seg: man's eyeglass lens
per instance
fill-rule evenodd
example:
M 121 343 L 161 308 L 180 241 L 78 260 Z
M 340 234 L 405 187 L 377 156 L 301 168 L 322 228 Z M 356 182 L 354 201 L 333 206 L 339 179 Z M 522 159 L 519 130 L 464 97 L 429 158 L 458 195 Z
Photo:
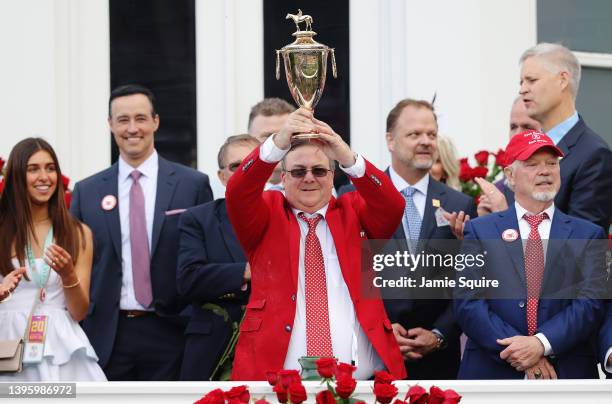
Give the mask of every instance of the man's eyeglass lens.
M 312 172 L 313 176 L 318 177 L 325 177 L 330 170 L 322 167 L 315 167 L 311 169 L 299 168 L 286 171 L 289 172 L 293 178 L 302 178 L 306 176 L 307 172 Z

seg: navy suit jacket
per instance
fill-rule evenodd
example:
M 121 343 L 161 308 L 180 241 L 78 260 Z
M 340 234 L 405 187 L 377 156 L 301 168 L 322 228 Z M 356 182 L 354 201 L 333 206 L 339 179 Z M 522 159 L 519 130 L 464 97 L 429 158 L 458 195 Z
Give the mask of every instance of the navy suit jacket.
M 587 221 L 569 216 L 555 209 L 547 248 L 542 290 L 537 313 L 538 323 L 537 332 L 545 335 L 552 347 L 553 355 L 548 357 L 554 367 L 559 378 L 597 378 L 596 360 L 590 340 L 598 328 L 604 313 L 603 303 L 600 299 L 605 292 L 605 270 L 603 242 L 593 240 L 605 238 L 602 229 Z M 499 288 L 469 290 L 456 288 L 455 312 L 457 320 L 469 339 L 462 360 L 459 375 L 459 379 L 523 379 L 524 375 L 499 358 L 499 354 L 506 347 L 497 344 L 496 340 L 518 335 L 527 335 L 525 270 L 522 242 L 520 236 L 515 241 L 502 241 L 502 233 L 508 229 L 519 230 L 514 203 L 510 209 L 472 220 L 466 223 L 462 248 L 464 254 L 481 254 L 486 251 L 485 268 L 468 267 L 457 275 L 473 279 L 483 277 L 500 281 Z
M 612 152 L 604 140 L 587 126 L 581 117 L 576 124 L 561 140 L 557 146 L 563 151 L 564 155 L 560 162 L 561 185 L 555 200 L 555 206 L 568 215 L 585 219 L 599 225 L 607 232 L 612 218 L 612 169 Z M 508 188 L 508 192 L 504 192 L 510 207 L 514 202 L 513 193 Z
M 225 199 L 217 200 L 191 208 L 182 214 L 180 220 L 180 243 L 177 276 L 177 286 L 180 295 L 192 302 L 192 315 L 186 329 L 187 341 L 184 356 L 184 363 L 190 362 L 189 366 L 184 366 L 181 378 L 187 380 L 208 380 L 227 344 L 232 332 L 232 322 L 239 323 L 242 315 L 241 305 L 245 305 L 248 300 L 248 291 L 242 291 L 243 277 L 247 260 L 237 239 L 227 215 Z M 205 303 L 212 303 L 226 310 L 231 318 L 226 321 L 222 316 L 202 307 Z
M 82 325 L 99 358 L 99 363 L 103 368 L 107 364 L 113 349 L 117 329 L 122 281 L 121 232 L 118 203 L 114 208 L 108 211 L 102 208 L 101 203 L 105 196 L 111 195 L 118 199 L 118 162 L 109 168 L 77 183 L 74 187 L 70 211 L 73 215 L 91 228 L 94 239 L 94 256 L 91 280 L 89 312 Z M 182 323 L 178 315 L 185 306 L 185 302 L 179 299 L 176 289 L 176 274 L 178 243 L 178 222 L 179 214 L 166 214 L 174 210 L 184 209 L 212 200 L 212 192 L 206 175 L 190 168 L 171 162 L 159 157 L 157 187 L 152 234 L 151 257 L 151 277 L 153 296 L 152 306 L 158 315 Z
M 453 314 L 452 299 L 412 299 L 399 296 L 389 296 L 395 292 L 390 290 L 388 294 L 383 293 L 385 308 L 392 323 L 399 323 L 406 329 L 421 327 L 429 330 L 438 329 L 444 336 L 448 344 L 445 349 L 433 352 L 418 361 L 405 363 L 410 379 L 455 379 L 459 368 L 460 356 L 460 339 L 461 331 L 456 322 Z M 433 206 L 432 199 L 440 200 L 440 206 L 448 212 L 456 212 L 463 211 L 472 218 L 477 216 L 476 207 L 472 198 L 449 187 L 437 181 L 430 176 L 426 199 L 425 210 L 420 233 L 420 239 L 426 241 L 422 248 L 429 253 L 432 247 L 427 241 L 436 239 L 445 240 L 455 240 L 449 226 L 437 226 L 434 213 L 437 208 Z M 393 235 L 393 239 L 402 240 L 397 247 L 402 246 L 407 251 L 406 238 L 401 222 Z M 339 194 L 351 191 L 352 185 L 346 185 L 340 189 Z M 399 271 L 392 269 L 388 269 L 393 273 L 401 275 Z M 456 247 L 447 243 L 444 247 Z M 388 168 L 385 173 L 389 175 Z

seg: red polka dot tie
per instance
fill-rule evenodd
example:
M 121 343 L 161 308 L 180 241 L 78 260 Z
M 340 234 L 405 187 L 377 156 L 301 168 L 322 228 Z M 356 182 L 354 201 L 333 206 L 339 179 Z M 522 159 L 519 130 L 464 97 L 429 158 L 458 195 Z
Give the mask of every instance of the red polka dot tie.
M 537 327 L 537 316 L 538 304 L 544 272 L 544 255 L 542 241 L 538 229 L 539 224 L 549 216 L 545 213 L 532 216 L 525 214 L 524 219 L 530 224 L 531 228 L 526 245 L 524 258 L 527 289 L 527 317 L 528 335 L 535 335 Z
M 302 211 L 298 216 L 308 224 L 308 231 L 305 242 L 305 257 L 304 261 L 305 273 L 306 326 L 307 348 L 307 356 L 328 357 L 333 356 L 333 352 L 330 331 L 326 279 L 324 262 L 320 242 L 316 234 L 316 228 L 318 223 L 322 218 L 321 214 L 308 219 Z

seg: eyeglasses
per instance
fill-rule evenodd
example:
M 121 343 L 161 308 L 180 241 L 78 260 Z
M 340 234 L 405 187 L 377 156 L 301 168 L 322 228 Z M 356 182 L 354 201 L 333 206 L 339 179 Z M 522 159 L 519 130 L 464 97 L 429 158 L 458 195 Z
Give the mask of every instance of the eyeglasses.
M 234 162 L 229 164 L 222 168 L 226 168 L 231 172 L 235 172 L 238 167 L 242 164 L 242 161 L 237 161 L 239 162 Z
M 314 167 L 310 169 L 302 168 L 298 168 L 290 170 L 285 170 L 294 178 L 304 178 L 308 172 L 311 172 L 313 176 L 318 177 L 326 177 L 327 173 L 333 170 L 321 167 Z

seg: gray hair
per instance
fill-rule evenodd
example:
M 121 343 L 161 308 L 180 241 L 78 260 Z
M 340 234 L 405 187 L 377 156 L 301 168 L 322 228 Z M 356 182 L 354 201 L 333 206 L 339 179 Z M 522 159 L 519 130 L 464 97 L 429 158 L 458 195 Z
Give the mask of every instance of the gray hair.
M 577 58 L 569 49 L 562 45 L 551 43 L 540 43 L 524 51 L 520 59 L 520 65 L 529 58 L 534 57 L 544 58 L 548 69 L 555 74 L 566 70 L 569 74 L 570 80 L 570 90 L 575 100 L 578 93 L 579 85 L 581 77 L 581 66 Z

